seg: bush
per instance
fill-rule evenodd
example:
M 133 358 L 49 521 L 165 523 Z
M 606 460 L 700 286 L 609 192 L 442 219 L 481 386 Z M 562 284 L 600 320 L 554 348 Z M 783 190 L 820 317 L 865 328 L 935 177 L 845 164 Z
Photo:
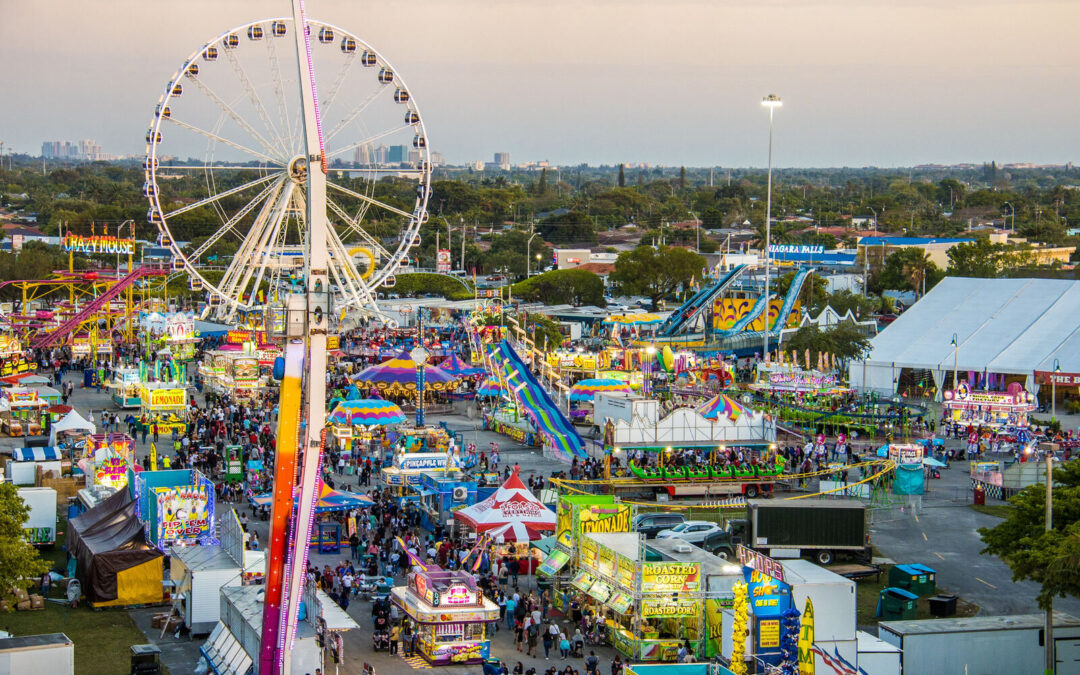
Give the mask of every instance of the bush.
M 474 293 L 468 286 L 468 281 L 459 281 L 444 275 L 427 273 L 396 274 L 396 285 L 387 291 L 404 296 L 417 296 L 430 293 L 435 294 L 450 300 L 466 300 L 472 298 Z

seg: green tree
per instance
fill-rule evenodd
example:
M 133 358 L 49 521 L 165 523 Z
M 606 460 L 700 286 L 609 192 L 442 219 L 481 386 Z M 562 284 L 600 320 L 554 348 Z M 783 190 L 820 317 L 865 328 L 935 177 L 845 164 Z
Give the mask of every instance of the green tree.
M 618 171 L 618 187 L 622 188 L 626 187 L 625 170 L 624 164 L 619 164 Z
M 1009 500 L 1011 508 L 1006 518 L 994 527 L 980 528 L 979 533 L 986 546 L 982 553 L 997 555 L 1011 568 L 1014 581 L 1030 580 L 1041 584 L 1038 602 L 1044 609 L 1054 596 L 1080 596 L 1080 573 L 1074 563 L 1080 559 L 1080 463 L 1066 462 L 1054 471 L 1054 481 L 1051 531 L 1045 531 L 1045 511 L 1046 493 L 1044 484 L 1029 486 Z
M 906 247 L 895 251 L 887 257 L 878 277 L 877 282 L 881 289 L 898 290 L 910 290 L 921 296 L 924 290 L 930 290 L 945 274 L 931 259 L 929 253 L 919 247 Z
M 841 361 L 841 372 L 848 362 L 862 357 L 870 348 L 869 338 L 850 322 L 843 322 L 823 330 L 815 325 L 807 325 L 800 328 L 782 344 L 781 348 L 787 351 L 794 351 L 801 357 L 809 349 L 812 365 L 816 363 L 819 353 L 831 354 Z
M 1032 258 L 1031 254 L 1013 248 L 1005 244 L 993 243 L 986 239 L 980 238 L 972 242 L 958 244 L 947 251 L 949 262 L 947 275 L 982 278 L 995 278 L 1009 275 L 1016 270 L 1028 264 Z
M 538 312 L 530 312 L 527 316 L 525 323 L 525 329 L 537 347 L 551 349 L 561 345 L 564 338 L 557 321 Z
M 683 191 L 686 187 L 686 170 L 685 166 L 680 167 L 679 184 L 679 189 Z
M 657 248 L 649 246 L 640 246 L 634 250 L 620 254 L 616 261 L 611 280 L 618 285 L 623 293 L 633 295 L 643 295 L 650 298 L 654 309 L 658 308 L 659 302 L 676 292 L 680 286 L 687 287 L 692 279 L 700 276 L 705 260 L 702 256 L 682 248 L 664 246 Z
M 0 487 L 0 588 L 4 589 L 2 595 L 7 596 L 9 589 L 29 587 L 37 577 L 48 570 L 48 565 L 40 556 L 39 552 L 24 539 L 23 526 L 29 515 L 29 510 L 25 503 L 19 496 L 16 486 L 11 483 L 2 483 Z
M 586 270 L 567 269 L 565 270 L 554 270 L 540 274 L 514 285 L 512 291 L 514 296 L 529 301 L 538 301 L 547 304 L 565 304 L 580 305 L 584 304 L 600 306 L 605 306 L 603 280 L 597 275 Z

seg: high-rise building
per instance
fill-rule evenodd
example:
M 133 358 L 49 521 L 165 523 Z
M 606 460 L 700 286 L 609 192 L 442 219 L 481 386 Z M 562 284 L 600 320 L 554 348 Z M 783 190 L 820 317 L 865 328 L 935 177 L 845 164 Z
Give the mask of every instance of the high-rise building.
M 380 144 L 375 151 L 375 155 L 374 159 L 376 164 L 386 164 L 388 161 L 388 147 L 384 144 Z
M 409 147 L 404 145 L 389 146 L 387 162 L 393 164 L 407 161 L 409 151 Z
M 354 155 L 353 160 L 356 165 L 371 165 L 373 158 L 373 154 L 371 146 L 368 144 L 358 147 L 354 151 Z
M 66 141 L 50 141 L 42 143 L 42 156 L 47 159 L 64 159 L 87 160 L 92 161 L 106 158 L 99 143 L 90 139 L 84 139 L 76 142 Z
M 510 170 L 510 152 L 496 152 L 492 163 L 505 170 Z

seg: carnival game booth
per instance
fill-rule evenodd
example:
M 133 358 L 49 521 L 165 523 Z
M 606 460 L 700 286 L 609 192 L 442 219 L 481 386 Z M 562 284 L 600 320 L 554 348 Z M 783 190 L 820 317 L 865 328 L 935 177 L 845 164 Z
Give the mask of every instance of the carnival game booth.
M 0 430 L 10 436 L 37 436 L 42 434 L 46 421 L 49 402 L 40 398 L 36 390 L 20 387 L 11 387 L 0 390 Z
M 474 576 L 470 572 L 444 570 L 430 565 L 426 569 L 408 574 L 406 586 L 392 588 L 390 600 L 401 609 L 417 636 L 417 654 L 432 666 L 480 664 L 490 656 L 490 639 L 486 631 L 486 624 L 499 620 L 499 606 L 485 596 L 476 585 Z
M 149 542 L 164 551 L 170 547 L 217 543 L 215 513 L 216 502 L 214 484 L 197 470 L 187 469 L 152 471 L 137 471 L 133 465 L 127 473 L 127 487 L 135 503 L 135 513 L 146 525 Z
M 457 510 L 473 505 L 477 500 L 477 481 L 466 479 L 464 475 L 457 471 L 442 475 L 421 474 L 419 485 L 411 486 L 419 498 L 419 509 L 422 527 L 433 532 L 437 525 L 445 524 Z
M 189 414 L 187 392 L 185 386 L 172 383 L 158 382 L 156 383 L 144 383 L 141 390 L 141 413 L 149 419 L 150 432 L 165 435 L 175 432 L 180 435 L 186 434 Z
M 381 399 L 355 399 L 339 401 L 327 417 L 327 422 L 330 426 L 331 433 L 347 457 L 351 457 L 354 443 L 358 441 L 370 443 L 381 435 L 381 429 L 404 424 L 407 420 L 406 416 L 395 403 Z
M 527 572 L 532 573 L 536 560 L 529 553 L 528 541 L 542 538 L 556 529 L 556 515 L 527 489 L 516 471 L 489 497 L 471 506 L 455 511 L 453 517 L 468 526 L 480 537 L 486 537 L 491 542 L 502 545 L 503 553 L 511 553 L 523 561 L 529 561 Z M 500 544 L 498 537 L 504 539 Z
M 1029 414 L 1036 410 L 1035 397 L 1031 392 L 1026 391 L 1020 383 L 1015 382 L 1010 385 L 1008 391 L 973 391 L 967 382 L 960 382 L 956 389 L 943 391 L 942 407 L 946 419 L 958 424 L 1012 432 L 1029 427 Z
M 4 479 L 17 485 L 26 486 L 32 486 L 36 485 L 39 468 L 43 473 L 55 472 L 58 477 L 62 475 L 63 467 L 63 458 L 60 450 L 55 447 L 28 447 L 11 449 L 11 458 L 5 461 L 4 470 Z
M 159 604 L 164 600 L 163 579 L 163 553 L 146 541 L 143 525 L 135 513 L 135 502 L 127 490 L 120 490 L 93 508 L 68 522 L 66 548 L 76 562 L 75 574 L 89 603 L 95 608 Z

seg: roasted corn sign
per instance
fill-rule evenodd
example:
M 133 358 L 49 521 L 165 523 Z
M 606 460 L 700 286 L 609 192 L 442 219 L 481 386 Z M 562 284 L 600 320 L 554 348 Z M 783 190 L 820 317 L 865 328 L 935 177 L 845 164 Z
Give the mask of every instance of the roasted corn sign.
M 667 593 L 696 592 L 700 590 L 700 563 L 647 563 L 642 566 L 642 574 L 641 593 Z

